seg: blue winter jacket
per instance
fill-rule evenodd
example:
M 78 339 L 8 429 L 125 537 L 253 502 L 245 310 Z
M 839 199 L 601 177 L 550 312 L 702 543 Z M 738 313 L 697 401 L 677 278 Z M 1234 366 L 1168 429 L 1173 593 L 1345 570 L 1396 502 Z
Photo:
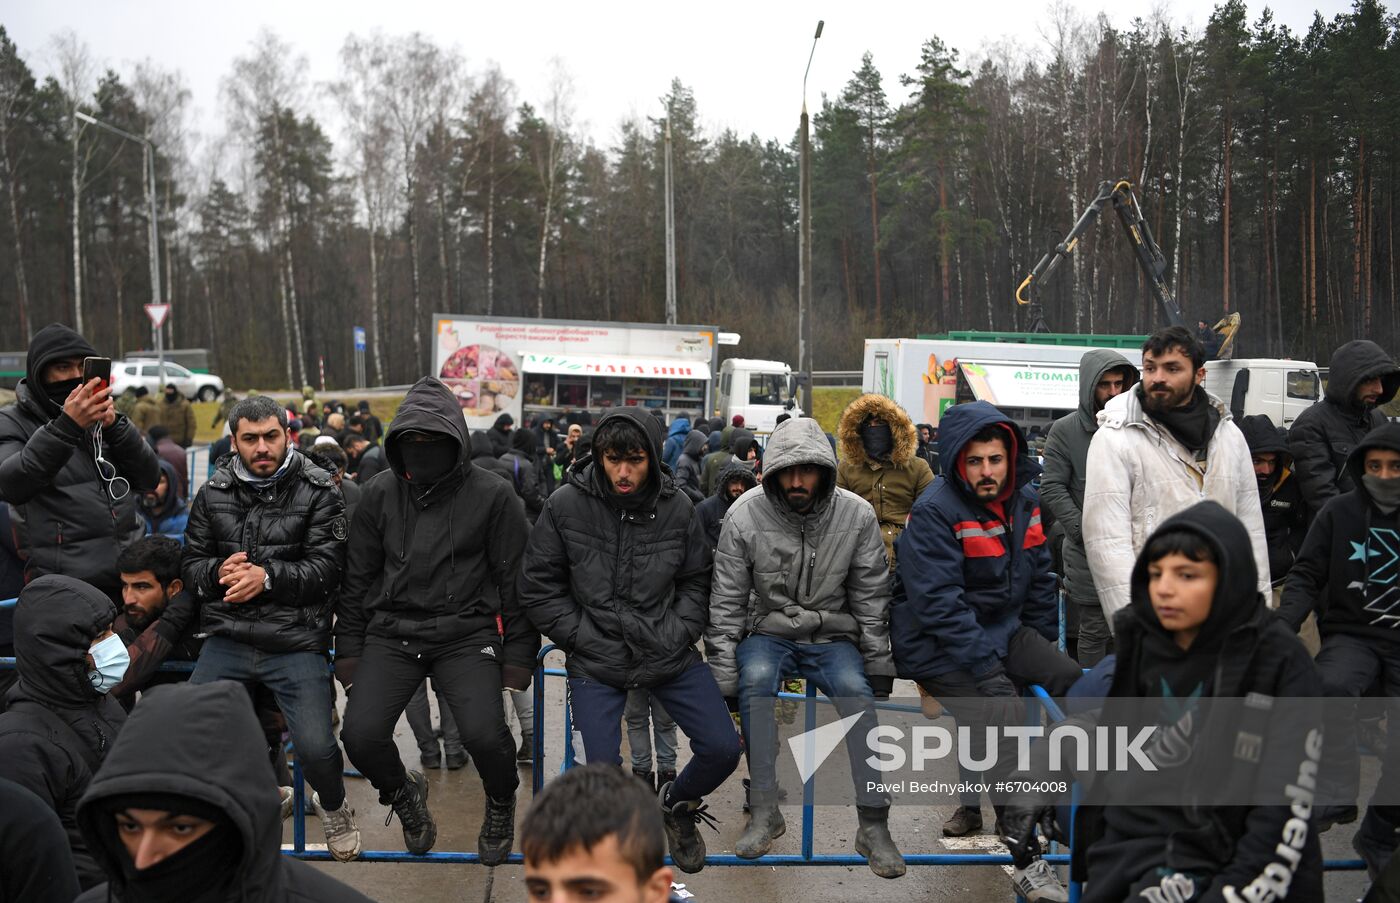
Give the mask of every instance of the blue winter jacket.
M 691 429 L 691 424 L 688 418 L 678 417 L 671 425 L 663 445 L 662 454 L 663 461 L 674 471 Z
M 1010 637 L 1024 624 L 1052 640 L 1058 639 L 1058 608 L 1050 555 L 1042 528 L 1038 494 L 1032 483 L 1042 470 L 1026 453 L 1027 445 L 1020 429 L 989 403 L 982 401 L 950 407 L 940 422 L 938 445 L 944 471 L 914 503 L 907 527 L 896 542 L 896 572 L 890 618 L 892 648 L 899 677 L 921 680 L 960 670 L 979 678 L 996 669 L 1006 657 Z M 1004 503 L 1005 521 L 979 500 L 962 477 L 962 450 L 975 434 L 989 424 L 1000 424 L 1014 440 L 1014 490 Z

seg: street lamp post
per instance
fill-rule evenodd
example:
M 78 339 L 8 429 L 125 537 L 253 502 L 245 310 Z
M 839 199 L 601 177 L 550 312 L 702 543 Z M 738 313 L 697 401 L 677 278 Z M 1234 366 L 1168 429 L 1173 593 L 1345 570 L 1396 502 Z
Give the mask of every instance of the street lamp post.
M 812 383 L 812 315 L 811 302 L 812 280 L 811 231 L 810 131 L 806 99 L 807 80 L 817 41 L 822 35 L 824 20 L 818 20 L 803 80 L 803 100 L 800 120 L 799 207 L 799 274 L 798 287 L 799 377 L 801 392 L 801 408 L 810 416 L 814 410 Z
M 78 109 L 74 114 L 76 118 L 126 139 L 142 144 L 144 155 L 143 159 L 146 178 L 149 209 L 149 246 L 152 304 L 161 304 L 161 291 L 158 249 L 159 245 L 155 174 L 155 145 L 148 137 L 135 135 L 99 120 Z M 163 389 L 165 383 L 163 335 L 160 327 L 153 327 L 158 359 L 159 386 Z

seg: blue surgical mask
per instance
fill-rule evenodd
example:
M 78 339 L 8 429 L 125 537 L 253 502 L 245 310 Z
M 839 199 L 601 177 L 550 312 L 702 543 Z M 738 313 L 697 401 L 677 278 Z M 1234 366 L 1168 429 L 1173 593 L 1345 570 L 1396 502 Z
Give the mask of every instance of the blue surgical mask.
M 94 689 L 101 694 L 106 695 L 119 684 L 125 675 L 131 661 L 125 645 L 120 636 L 114 634 L 88 648 L 93 661 L 95 669 L 89 672 L 89 679 Z

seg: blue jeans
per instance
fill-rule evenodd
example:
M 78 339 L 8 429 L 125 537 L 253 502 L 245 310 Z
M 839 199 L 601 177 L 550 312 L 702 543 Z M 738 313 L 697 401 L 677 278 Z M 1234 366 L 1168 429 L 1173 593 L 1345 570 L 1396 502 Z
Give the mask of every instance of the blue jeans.
M 784 677 L 799 677 L 809 680 L 833 702 L 842 719 L 859 713 L 861 717 L 845 738 L 858 805 L 887 808 L 889 796 L 869 788 L 883 779 L 866 761 L 871 754 L 866 741 L 869 732 L 878 726 L 872 691 L 866 678 L 863 658 L 857 646 L 844 640 L 828 643 L 802 643 L 756 633 L 743 640 L 738 648 L 740 718 L 749 762 L 752 797 L 777 797 L 775 758 L 777 750 L 777 725 L 772 713 L 772 703 Z
M 229 679 L 245 684 L 260 683 L 271 691 L 286 720 L 295 750 L 307 781 L 318 794 L 325 809 L 338 809 L 344 800 L 343 758 L 332 729 L 331 714 L 334 702 L 326 655 L 314 652 L 268 653 L 226 637 L 214 636 L 205 640 L 189 682 L 197 684 Z
M 666 712 L 660 702 L 645 689 L 636 689 L 628 692 L 625 710 L 633 771 L 652 772 L 652 734 L 655 733 L 655 765 L 658 772 L 675 770 L 677 741 L 676 724 Z
M 718 787 L 736 768 L 742 751 L 741 744 L 720 691 L 707 664 L 698 662 L 667 683 L 648 688 L 651 695 L 663 704 L 675 722 L 690 740 L 693 757 L 673 783 L 672 800 L 698 800 Z M 588 678 L 571 676 L 568 680 L 570 709 L 575 726 L 583 736 L 587 761 L 620 765 L 621 723 L 629 692 Z

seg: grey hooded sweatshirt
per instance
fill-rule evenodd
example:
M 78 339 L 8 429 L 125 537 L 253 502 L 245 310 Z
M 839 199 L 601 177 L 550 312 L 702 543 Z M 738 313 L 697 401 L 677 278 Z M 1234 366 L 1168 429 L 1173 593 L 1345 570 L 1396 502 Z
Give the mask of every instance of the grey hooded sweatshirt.
M 737 695 L 739 678 L 736 654 L 739 643 L 750 634 L 762 634 L 804 643 L 850 642 L 860 647 L 867 675 L 895 675 L 890 646 L 888 567 L 875 511 L 864 499 L 835 485 L 836 461 L 829 442 L 815 419 L 799 418 L 781 423 L 771 435 L 765 454 L 765 482 L 743 494 L 727 511 L 715 556 L 709 622 L 705 637 L 707 657 L 719 687 L 726 697 Z M 825 471 L 812 506 L 804 516 L 790 509 L 779 485 L 780 471 L 799 464 L 817 464 Z

